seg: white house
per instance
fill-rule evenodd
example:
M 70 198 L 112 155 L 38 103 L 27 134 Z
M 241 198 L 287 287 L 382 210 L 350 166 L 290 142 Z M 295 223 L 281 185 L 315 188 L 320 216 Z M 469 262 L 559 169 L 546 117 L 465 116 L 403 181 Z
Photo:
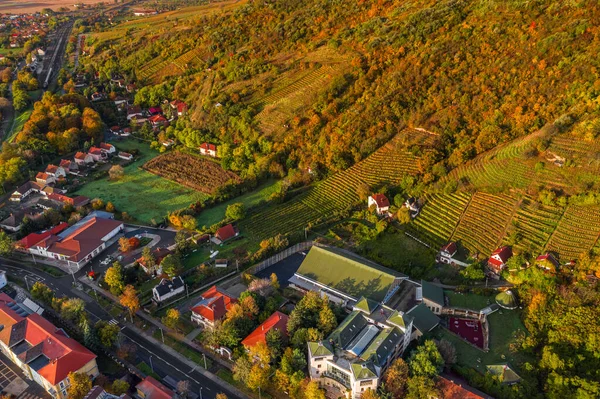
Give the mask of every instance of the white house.
M 85 165 L 89 164 L 94 163 L 94 158 L 90 155 L 86 153 L 82 152 L 77 152 L 74 157 L 74 160 L 76 164 L 81 165 Z
M 38 172 L 36 176 L 36 182 L 39 184 L 44 185 L 48 185 L 53 184 L 56 182 L 56 178 L 53 176 L 43 172 Z
M 162 279 L 158 285 L 153 288 L 153 300 L 157 302 L 161 302 L 184 292 L 185 290 L 185 284 L 179 275 L 170 280 L 166 279 Z
M 66 172 L 64 168 L 62 167 L 51 164 L 49 165 L 48 165 L 45 171 L 45 173 L 56 178 L 57 179 L 61 177 L 66 177 Z
M 99 147 L 101 151 L 107 154 L 114 154 L 116 151 L 115 147 L 111 144 L 102 142 L 103 143 L 100 143 Z
M 36 182 L 32 181 L 28 181 L 28 182 L 24 184 L 15 190 L 10 197 L 10 201 L 19 202 L 23 200 L 33 193 L 39 193 L 42 187 Z
M 217 155 L 217 149 L 216 145 L 207 143 L 203 143 L 200 147 L 200 153 L 207 156 L 216 157 Z
M 383 194 L 374 194 L 368 197 L 368 207 L 375 206 L 378 215 L 383 215 L 388 213 L 390 204 L 388 198 Z

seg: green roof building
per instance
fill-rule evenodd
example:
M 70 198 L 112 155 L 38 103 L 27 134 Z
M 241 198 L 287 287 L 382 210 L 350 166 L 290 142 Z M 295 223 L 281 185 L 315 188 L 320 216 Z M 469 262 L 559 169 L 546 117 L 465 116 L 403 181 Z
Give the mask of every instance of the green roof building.
M 509 310 L 516 309 L 518 306 L 516 298 L 514 294 L 511 290 L 506 290 L 508 291 L 500 292 L 495 298 L 495 300 L 498 305 L 503 308 Z
M 521 379 L 519 375 L 506 364 L 499 364 L 497 365 L 489 365 L 486 367 L 488 372 L 489 373 L 497 377 L 500 382 L 504 384 L 512 385 L 518 383 Z
M 420 295 L 423 301 L 432 312 L 437 315 L 441 314 L 442 310 L 445 305 L 445 297 L 443 291 L 441 287 L 426 281 L 422 280 L 421 281 Z M 417 297 L 419 300 L 419 289 L 417 289 Z
M 410 316 L 414 318 L 413 322 L 419 336 L 433 329 L 439 324 L 440 320 L 424 303 L 420 303 L 406 313 Z

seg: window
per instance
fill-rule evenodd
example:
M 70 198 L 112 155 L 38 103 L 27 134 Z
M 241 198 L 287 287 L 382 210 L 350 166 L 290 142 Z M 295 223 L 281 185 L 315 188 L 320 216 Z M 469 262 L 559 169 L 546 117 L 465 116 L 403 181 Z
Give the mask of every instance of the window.
M 320 373 L 318 369 L 316 372 L 317 375 Z
M 321 364 L 320 364 L 316 366 L 318 367 L 316 368 L 321 368 Z
M 63 389 L 61 392 L 64 397 L 68 396 L 67 395 L 67 391 Z
M 65 385 L 63 381 L 62 380 L 59 384 L 60 388 L 63 389 L 65 388 Z
M 368 386 L 372 385 L 372 380 L 365 380 L 367 381 L 362 381 L 360 382 L 360 386 Z

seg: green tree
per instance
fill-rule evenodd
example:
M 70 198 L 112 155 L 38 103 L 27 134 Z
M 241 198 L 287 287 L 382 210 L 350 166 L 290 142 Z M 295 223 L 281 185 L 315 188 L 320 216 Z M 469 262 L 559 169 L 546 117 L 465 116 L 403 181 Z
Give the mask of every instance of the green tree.
M 402 206 L 397 212 L 397 218 L 399 223 L 402 224 L 406 224 L 410 222 L 411 220 L 410 210 L 406 207 Z
M 128 392 L 129 390 L 129 383 L 126 381 L 119 379 L 118 379 L 114 381 L 113 382 L 110 390 L 113 395 L 115 395 L 119 396 Z
M 31 289 L 31 294 L 33 298 L 42 302 L 48 305 L 51 305 L 55 295 L 53 291 L 45 284 L 38 281 L 34 283 Z
M 107 269 L 105 275 L 104 280 L 108 285 L 112 294 L 116 295 L 120 295 L 122 293 L 125 286 L 123 271 L 120 262 L 115 261 L 111 267 Z
M 411 354 L 409 361 L 409 367 L 412 376 L 419 377 L 424 377 L 432 379 L 441 371 L 444 364 L 444 360 L 442 356 L 439 352 L 433 340 L 428 340 L 416 348 Z
M 116 325 L 110 324 L 103 321 L 97 322 L 95 327 L 97 331 L 99 339 L 102 345 L 108 348 L 112 348 L 115 343 L 117 342 L 119 334 L 120 328 Z
M 156 259 L 151 249 L 147 246 L 143 248 L 142 253 L 142 258 L 144 262 L 144 264 L 149 273 L 152 274 L 154 273 L 156 266 Z
M 65 300 L 62 304 L 60 311 L 61 317 L 68 320 L 75 322 L 79 321 L 81 317 L 85 315 L 85 304 L 83 300 L 79 298 L 70 298 Z
M 233 203 L 235 204 L 228 205 L 226 209 L 226 218 L 235 221 L 243 219 L 245 216 L 245 208 L 243 204 L 244 203 Z
M 408 399 L 429 399 L 433 397 L 439 397 L 439 393 L 435 385 L 434 379 L 421 374 L 420 376 L 415 376 L 410 378 L 407 383 L 408 389 L 406 397 Z
M 7 256 L 11 255 L 14 250 L 14 243 L 13 239 L 4 231 L 2 229 L 0 232 L 0 256 Z
M 173 309 L 168 309 L 165 315 L 162 319 L 162 323 L 168 327 L 172 329 L 176 329 L 179 323 L 180 319 L 180 313 L 178 309 L 172 308 Z
M 75 373 L 71 371 L 68 375 L 71 384 L 67 390 L 68 395 L 69 399 L 83 399 L 92 388 L 92 383 L 91 379 L 87 374 L 83 372 L 79 372 Z
M 311 381 L 306 385 L 305 392 L 305 399 L 326 399 L 326 397 L 324 391 L 320 388 L 318 383 L 315 381 Z
M 179 257 L 173 254 L 169 254 L 161 261 L 160 265 L 162 269 L 163 273 L 167 274 L 171 278 L 177 276 L 181 273 L 182 269 L 181 261 L 180 261 Z

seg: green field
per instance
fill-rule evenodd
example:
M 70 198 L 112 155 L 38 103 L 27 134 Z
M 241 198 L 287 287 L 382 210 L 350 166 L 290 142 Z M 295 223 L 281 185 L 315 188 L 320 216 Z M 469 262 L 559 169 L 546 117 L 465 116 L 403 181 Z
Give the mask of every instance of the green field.
M 24 125 L 27 121 L 33 111 L 33 107 L 29 107 L 24 111 L 18 114 L 13 121 L 11 129 L 7 131 L 4 137 L 5 141 L 11 142 L 15 139 L 17 135 L 22 129 Z
M 146 162 L 158 154 L 158 152 L 151 150 L 146 144 L 142 144 L 132 140 L 115 143 L 118 150 L 126 151 L 136 148 L 140 150 L 141 156 L 134 162 L 125 167 L 125 177 L 118 181 L 110 181 L 107 177 L 87 183 L 73 194 L 86 196 L 90 198 L 99 198 L 113 203 L 117 210 L 126 212 L 134 219 L 143 223 L 160 222 L 168 212 L 189 206 L 193 202 L 205 199 L 206 195 L 145 171 L 140 167 Z
M 477 295 L 469 293 L 459 293 L 451 291 L 445 290 L 444 293 L 449 299 L 451 307 L 456 307 L 475 310 L 480 310 L 495 302 L 493 296 L 485 296 Z
M 0 48 L 0 54 L 5 55 L 13 54 L 14 55 L 21 53 L 23 50 L 23 48 L 12 48 L 8 47 L 10 48 Z

